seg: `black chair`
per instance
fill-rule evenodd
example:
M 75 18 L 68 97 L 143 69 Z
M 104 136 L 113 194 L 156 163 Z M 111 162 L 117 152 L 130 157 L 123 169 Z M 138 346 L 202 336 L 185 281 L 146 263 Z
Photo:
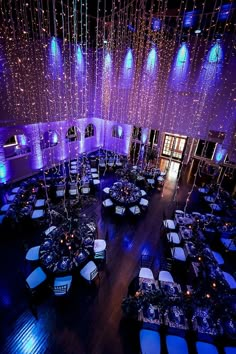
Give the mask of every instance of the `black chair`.
M 142 255 L 140 261 L 140 267 L 143 268 L 141 267 L 151 268 L 153 263 L 153 257 L 152 257 L 149 255 Z
M 68 294 L 68 286 L 67 284 L 65 285 L 55 286 L 53 287 L 53 291 L 55 296 L 64 296 Z

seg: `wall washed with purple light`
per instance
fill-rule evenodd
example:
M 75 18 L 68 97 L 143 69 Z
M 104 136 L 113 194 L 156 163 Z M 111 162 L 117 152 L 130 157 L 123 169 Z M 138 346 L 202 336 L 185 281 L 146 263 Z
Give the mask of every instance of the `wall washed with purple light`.
M 51 167 L 78 156 L 78 154 L 85 152 L 91 152 L 103 148 L 114 151 L 118 153 L 127 155 L 129 152 L 129 148 L 132 126 L 122 124 L 118 127 L 122 132 L 122 138 L 118 138 L 112 137 L 112 128 L 118 124 L 115 122 L 105 122 L 104 120 L 96 118 L 90 119 L 79 119 L 73 122 L 61 121 L 50 123 L 43 123 L 4 128 L 0 128 L 0 142 L 2 147 L 0 150 L 0 183 L 3 183 L 27 177 L 40 170 Z M 3 145 L 12 135 L 24 134 L 30 147 L 30 152 L 26 154 L 16 156 L 6 159 Z M 44 133 L 50 131 L 56 132 L 58 141 L 57 145 L 43 149 L 41 147 L 40 138 Z M 68 142 L 66 138 L 66 134 L 68 130 L 72 125 L 76 126 L 78 131 L 79 140 L 72 142 Z M 86 139 L 84 134 L 86 126 L 91 123 L 95 128 L 95 135 Z

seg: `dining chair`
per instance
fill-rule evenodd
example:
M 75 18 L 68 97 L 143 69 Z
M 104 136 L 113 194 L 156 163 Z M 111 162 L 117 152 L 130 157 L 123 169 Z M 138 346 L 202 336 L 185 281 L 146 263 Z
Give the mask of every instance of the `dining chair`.
M 142 255 L 141 258 L 140 262 L 140 266 L 139 277 L 145 278 L 149 279 L 154 280 L 154 276 L 152 271 L 151 268 L 153 261 L 152 257 L 148 255 Z
M 179 353 L 183 354 L 187 354 L 189 353 L 187 343 L 185 339 L 181 337 L 174 335 L 167 335 L 166 338 L 167 353 L 170 354 L 175 354 Z
M 46 212 L 42 209 L 35 209 L 31 215 L 31 219 L 35 220 L 40 219 L 42 219 L 44 217 L 45 213 Z
M 39 254 L 40 246 L 35 246 L 31 248 L 27 251 L 25 259 L 29 261 L 38 261 L 39 259 Z
M 54 225 L 51 226 L 47 229 L 44 231 L 45 236 L 48 236 L 52 231 L 56 229 L 56 226 L 52 226 Z
M 90 283 L 97 277 L 98 273 L 98 269 L 96 265 L 93 261 L 90 261 L 81 269 L 80 274 L 86 281 Z
M 43 208 L 45 205 L 46 200 L 44 199 L 37 199 L 35 203 L 35 208 Z
M 109 187 L 105 187 L 103 190 L 103 191 L 105 194 L 109 194 L 110 190 L 110 188 Z
M 157 331 L 146 329 L 141 329 L 139 335 L 140 344 L 141 352 L 143 354 L 160 354 L 161 350 L 161 346 L 160 335 Z
M 178 261 L 185 262 L 186 260 L 186 256 L 183 248 L 181 247 L 175 247 L 171 248 L 171 250 L 172 258 Z
M 141 189 L 140 191 L 142 196 L 142 197 L 147 195 L 146 191 Z
M 163 225 L 165 230 L 171 232 L 171 231 L 175 231 L 176 229 L 176 225 L 174 220 L 170 219 L 164 219 L 163 222 L 162 226 Z
M 57 277 L 54 279 L 54 283 L 53 290 L 55 296 L 63 296 L 67 295 L 71 287 L 72 281 L 72 276 L 70 275 L 62 277 Z
M 117 205 L 115 208 L 115 214 L 118 215 L 123 216 L 125 214 L 126 208 L 122 206 Z
M 138 205 L 136 205 L 129 208 L 129 209 L 132 215 L 140 215 L 141 213 L 141 211 Z
M 224 264 L 224 260 L 220 253 L 216 252 L 217 251 L 212 251 L 212 254 L 215 260 L 218 265 L 222 265 Z
M 225 272 L 222 272 L 224 278 L 231 290 L 232 289 L 236 289 L 236 281 L 233 276 L 229 273 Z
M 224 347 L 224 353 L 227 354 L 235 354 L 236 348 L 236 347 L 230 346 L 226 346 L 228 347 Z
M 235 252 L 236 250 L 236 241 L 235 239 L 231 239 L 221 238 L 220 239 L 221 242 L 225 248 L 225 251 L 229 252 L 227 251 Z
M 41 267 L 37 267 L 34 271 L 32 271 L 26 279 L 26 285 L 29 290 L 33 293 L 37 287 L 46 281 L 47 277 L 47 276 Z
M 215 345 L 209 343 L 198 341 L 196 343 L 196 352 L 199 354 L 203 354 L 207 353 L 210 354 L 217 354 L 219 353 L 218 350 Z
M 139 204 L 140 206 L 147 207 L 149 203 L 149 201 L 147 199 L 143 198 L 141 198 Z
M 103 239 L 95 239 L 94 241 L 94 245 L 93 249 L 95 254 L 101 252 L 105 251 L 106 249 L 106 241 Z
M 176 215 L 179 215 L 184 216 L 184 211 L 178 209 L 174 211 L 175 216 Z
M 106 208 L 113 206 L 113 203 L 111 199 L 109 198 L 105 199 L 102 203 L 102 205 Z
M 174 232 L 168 232 L 166 236 L 168 241 L 171 243 L 175 244 L 179 244 L 181 243 L 180 236 L 179 237 L 178 233 Z
M 165 270 L 161 270 L 159 273 L 158 278 L 159 281 L 171 282 L 175 282 L 174 281 L 173 277 L 170 272 Z

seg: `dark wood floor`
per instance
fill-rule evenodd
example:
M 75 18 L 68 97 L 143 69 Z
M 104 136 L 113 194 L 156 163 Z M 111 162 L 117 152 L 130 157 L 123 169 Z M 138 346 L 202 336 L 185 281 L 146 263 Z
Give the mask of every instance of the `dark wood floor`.
M 161 223 L 164 215 L 171 216 L 175 207 L 183 207 L 188 192 L 192 187 L 186 183 L 188 171 L 183 172 L 182 184 L 178 192 L 178 203 L 172 201 L 175 190 L 175 179 L 167 178 L 162 192 L 154 190 L 149 196 L 150 202 L 147 213 L 136 219 L 115 219 L 111 216 L 103 214 L 101 210 L 101 193 L 97 193 L 97 201 L 85 206 L 81 213 L 96 217 L 99 235 L 107 239 L 107 260 L 106 265 L 100 273 L 100 288 L 88 287 L 79 277 L 75 276 L 69 297 L 61 299 L 55 298 L 49 290 L 42 289 L 35 303 L 30 303 L 25 290 L 24 278 L 31 270 L 24 260 L 27 248 L 38 244 L 42 238 L 41 233 L 48 225 L 42 225 L 18 232 L 1 231 L 0 266 L 0 282 L 1 286 L 0 295 L 0 353 L 32 353 L 120 354 L 124 353 L 131 354 L 139 353 L 139 341 L 137 324 L 123 317 L 121 306 L 122 299 L 126 296 L 130 282 L 138 275 L 140 256 L 144 254 L 152 255 L 155 259 L 153 271 L 156 276 L 160 267 L 165 262 L 160 234 Z M 105 177 L 102 182 L 102 189 L 109 183 L 112 177 Z M 193 194 L 192 204 L 195 208 L 197 201 Z

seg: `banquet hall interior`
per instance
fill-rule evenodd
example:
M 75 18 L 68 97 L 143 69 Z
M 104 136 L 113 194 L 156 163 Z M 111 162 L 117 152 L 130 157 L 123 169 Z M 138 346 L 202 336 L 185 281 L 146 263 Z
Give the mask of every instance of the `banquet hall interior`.
M 235 27 L 236 3 L 232 0 L 18 0 L 0 2 L 0 284 L 0 353 L 9 354 L 65 354 L 135 354 L 236 353 L 236 108 L 236 44 Z

